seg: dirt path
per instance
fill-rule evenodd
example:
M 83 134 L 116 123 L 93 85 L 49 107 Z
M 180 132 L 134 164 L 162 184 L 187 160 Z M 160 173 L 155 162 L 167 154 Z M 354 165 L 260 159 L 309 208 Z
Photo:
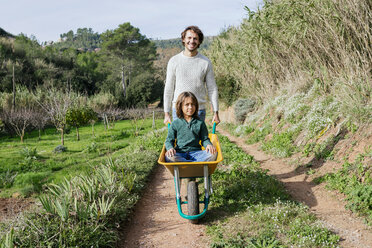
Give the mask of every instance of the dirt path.
M 134 214 L 125 229 L 123 234 L 122 241 L 119 247 L 126 248 L 154 247 L 158 248 L 177 247 L 206 247 L 206 239 L 204 235 L 205 230 L 204 226 L 200 224 L 196 225 L 191 224 L 186 220 L 179 216 L 175 199 L 175 193 L 173 177 L 164 167 L 159 165 L 152 176 L 152 180 L 149 183 L 145 193 L 135 208 Z M 185 189 L 184 184 L 181 189 Z M 184 211 L 188 208 L 185 206 Z
M 155 171 L 144 195 L 136 207 L 133 215 L 122 236 L 123 241 L 119 247 L 133 248 L 142 247 L 207 247 L 207 238 L 204 233 L 206 228 L 202 225 L 193 225 L 179 216 L 176 205 L 173 178 L 169 172 L 161 166 L 158 166 Z M 243 139 L 231 136 L 228 132 L 219 129 L 219 133 L 226 136 L 261 163 L 262 168 L 269 170 L 269 174 L 274 176 L 280 180 L 295 200 L 302 202 L 307 205 L 314 214 L 324 222 L 325 226 L 332 230 L 340 236 L 342 240 L 340 246 L 348 248 L 372 248 L 372 233 L 364 223 L 362 219 L 357 217 L 349 211 L 345 209 L 345 203 L 340 201 L 343 197 L 334 192 L 326 190 L 323 185 L 317 185 L 313 183 L 307 174 L 303 171 L 297 170 L 294 165 L 288 165 L 288 160 L 273 158 L 259 150 L 259 145 L 246 145 Z
M 352 212 L 345 209 L 345 203 L 338 200 L 343 197 L 334 192 L 326 190 L 323 185 L 317 185 L 312 182 L 310 177 L 304 171 L 296 170 L 295 166 L 290 166 L 285 159 L 274 159 L 260 150 L 258 144 L 250 145 L 245 144 L 243 139 L 231 136 L 228 132 L 219 129 L 220 133 L 226 136 L 240 147 L 246 152 L 254 157 L 256 161 L 260 162 L 262 168 L 269 170 L 269 174 L 274 176 L 282 182 L 289 193 L 294 199 L 307 205 L 316 216 L 323 221 L 326 226 L 340 236 L 342 240 L 340 244 L 342 247 L 353 248 L 372 248 L 372 231 L 364 224 L 362 219 L 357 217 Z

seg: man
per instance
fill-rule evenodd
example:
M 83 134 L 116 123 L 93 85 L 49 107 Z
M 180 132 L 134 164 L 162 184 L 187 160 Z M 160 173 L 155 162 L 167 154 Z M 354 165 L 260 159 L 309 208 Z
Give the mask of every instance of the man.
M 212 122 L 220 123 L 218 112 L 218 89 L 215 80 L 211 61 L 206 57 L 198 52 L 198 48 L 203 41 L 204 36 L 201 30 L 196 26 L 189 26 L 181 33 L 182 42 L 185 48 L 182 52 L 172 57 L 168 63 L 166 81 L 164 92 L 164 110 L 165 114 L 164 121 L 165 124 L 171 122 L 170 112 L 172 108 L 173 119 L 177 118 L 175 111 L 175 103 L 179 94 L 186 91 L 192 92 L 197 98 L 199 105 L 199 118 L 204 121 L 206 113 L 206 96 L 208 92 L 209 101 L 211 101 L 214 113 L 212 120 Z

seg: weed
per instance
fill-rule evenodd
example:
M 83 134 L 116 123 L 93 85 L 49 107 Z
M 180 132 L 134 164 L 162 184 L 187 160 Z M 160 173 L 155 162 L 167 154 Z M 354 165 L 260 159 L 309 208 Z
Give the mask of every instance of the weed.
M 268 142 L 263 142 L 262 147 L 264 151 L 267 151 L 279 157 L 288 157 L 292 155 L 296 150 L 296 148 L 294 144 L 293 145 L 293 140 L 295 135 L 294 132 L 286 131 L 288 132 L 283 132 L 279 134 L 274 134 L 271 140 L 267 141 Z
M 36 146 L 35 148 L 24 147 L 24 148 L 19 151 L 19 153 L 23 159 L 29 160 L 34 159 L 35 161 L 38 155 Z
M 326 248 L 336 247 L 340 238 L 322 226 L 313 215 L 309 214 L 306 206 L 290 201 L 281 184 L 259 167 L 259 164 L 253 158 L 245 159 L 246 154 L 222 136 L 220 140 L 224 153 L 223 170 L 217 169 L 213 175 L 214 189 L 213 200 L 207 218 L 212 220 L 212 224 L 207 227 L 207 234 L 212 237 L 211 247 L 322 247 Z
M 86 147 L 85 151 L 88 153 L 94 153 L 98 152 L 99 149 L 98 148 L 97 143 L 93 142 L 91 144 Z
M 302 152 L 306 157 L 310 157 L 309 156 L 313 151 L 316 145 L 316 143 L 307 143 L 304 147 L 302 151 Z
M 311 168 L 307 170 L 306 173 L 307 175 L 311 175 L 315 174 L 316 171 L 313 169 Z
M 247 143 L 250 144 L 256 143 L 260 141 L 263 141 L 268 134 L 272 131 L 272 129 L 271 125 L 269 121 L 268 121 L 264 123 L 262 127 L 257 127 L 253 133 L 253 134 L 250 135 L 247 140 Z
M 353 163 L 345 162 L 340 170 L 334 173 L 330 173 L 320 179 L 327 182 L 327 186 L 333 189 L 339 190 L 342 193 L 346 194 L 348 203 L 347 204 L 347 208 L 364 216 L 370 225 L 372 222 L 372 197 L 371 199 L 372 191 L 372 168 L 370 164 L 365 164 L 364 162 L 365 158 L 370 159 L 370 154 L 371 150 L 367 150 L 365 153 L 361 154 L 358 157 L 357 161 Z
M 13 172 L 8 169 L 5 173 L 1 173 L 0 176 L 0 188 L 8 188 L 12 187 L 12 186 L 17 175 L 17 173 L 15 172 Z

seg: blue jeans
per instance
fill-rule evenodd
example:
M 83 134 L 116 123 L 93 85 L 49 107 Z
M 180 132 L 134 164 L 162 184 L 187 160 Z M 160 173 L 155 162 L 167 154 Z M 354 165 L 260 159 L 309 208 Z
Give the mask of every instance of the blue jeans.
M 200 150 L 198 151 L 193 151 L 184 153 L 180 152 L 176 152 L 176 153 L 173 157 L 169 157 L 165 156 L 166 163 L 167 162 L 196 162 L 211 161 L 215 161 L 217 157 L 217 153 L 213 154 L 210 153 L 205 150 Z
M 206 114 L 206 110 L 204 109 L 198 111 L 198 115 L 200 120 L 205 121 Z M 174 107 L 172 110 L 172 115 L 173 121 L 176 119 L 178 119 L 176 112 L 176 110 Z

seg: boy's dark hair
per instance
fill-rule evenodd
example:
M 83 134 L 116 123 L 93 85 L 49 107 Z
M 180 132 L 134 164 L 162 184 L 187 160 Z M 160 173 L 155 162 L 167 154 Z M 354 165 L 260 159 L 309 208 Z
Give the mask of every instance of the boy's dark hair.
M 176 113 L 178 118 L 184 118 L 184 115 L 182 111 L 182 105 L 186 98 L 191 98 L 193 102 L 195 105 L 195 111 L 192 117 L 198 119 L 199 119 L 198 115 L 198 111 L 199 107 L 197 98 L 196 97 L 192 92 L 189 92 L 185 91 L 187 92 L 182 92 L 178 97 L 176 103 Z
M 190 30 L 194 32 L 198 35 L 199 39 L 199 43 L 198 48 L 199 48 L 203 41 L 204 37 L 203 33 L 199 28 L 198 26 L 189 26 L 187 27 L 186 27 L 184 31 L 181 33 L 181 37 L 183 46 L 185 46 L 185 45 L 183 41 L 186 35 L 186 32 Z

